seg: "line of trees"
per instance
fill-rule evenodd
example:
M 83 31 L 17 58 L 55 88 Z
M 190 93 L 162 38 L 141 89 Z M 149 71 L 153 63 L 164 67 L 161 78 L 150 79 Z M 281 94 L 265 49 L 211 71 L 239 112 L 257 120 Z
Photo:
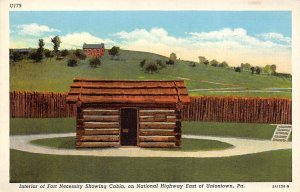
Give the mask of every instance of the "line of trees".
M 206 65 L 207 66 L 209 65 L 215 67 L 222 67 L 226 68 L 229 67 L 228 63 L 225 61 L 220 62 L 215 59 L 211 60 L 212 61 L 207 60 L 204 56 L 199 56 L 198 59 L 199 59 L 199 63 L 202 64 Z
M 240 66 L 234 67 L 230 67 L 228 63 L 226 61 L 220 62 L 219 63 L 216 59 L 210 60 L 212 61 L 207 60 L 204 56 L 199 56 L 198 59 L 199 59 L 199 63 L 208 66 L 228 68 L 232 68 L 235 72 L 248 72 L 254 75 L 255 74 L 259 75 L 261 74 L 277 76 L 282 77 L 291 77 L 291 74 L 285 73 L 279 73 L 275 70 L 277 70 L 277 66 L 274 64 L 268 65 L 270 64 L 263 66 L 265 67 L 255 66 L 250 65 L 252 64 L 246 63 L 241 63 Z M 190 66 L 196 67 L 194 63 L 190 63 Z

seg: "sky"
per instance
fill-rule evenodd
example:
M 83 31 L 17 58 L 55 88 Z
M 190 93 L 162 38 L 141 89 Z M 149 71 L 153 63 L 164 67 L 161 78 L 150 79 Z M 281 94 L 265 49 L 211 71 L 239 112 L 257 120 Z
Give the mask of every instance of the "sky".
M 105 47 L 109 48 L 115 45 L 123 49 L 151 52 L 168 56 L 174 51 L 179 59 L 198 61 L 198 56 L 204 56 L 209 60 L 216 59 L 219 61 L 226 61 L 232 66 L 236 66 L 247 62 L 253 65 L 262 66 L 269 64 L 277 64 L 278 71 L 291 73 L 291 12 L 287 11 L 47 11 L 23 11 L 13 12 L 10 12 L 10 48 L 16 48 L 37 47 L 38 43 L 38 39 L 44 39 L 46 48 L 51 48 L 50 38 L 58 34 L 62 40 L 61 49 L 70 49 L 81 48 L 83 43 L 105 43 Z

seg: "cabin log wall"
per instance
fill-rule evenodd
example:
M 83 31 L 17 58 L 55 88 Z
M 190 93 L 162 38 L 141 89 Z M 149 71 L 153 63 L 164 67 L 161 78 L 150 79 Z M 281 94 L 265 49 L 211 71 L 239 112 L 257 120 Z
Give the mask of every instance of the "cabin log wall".
M 141 147 L 165 147 L 169 148 L 176 147 L 180 147 L 181 143 L 181 124 L 180 111 L 176 111 L 175 109 L 165 109 L 151 108 L 149 109 L 140 109 L 138 114 L 139 118 L 139 131 L 138 141 L 139 141 L 138 145 Z
M 104 108 L 100 106 L 98 107 L 80 106 L 82 107 L 78 107 L 77 114 L 77 118 L 76 141 L 76 148 L 87 147 L 113 147 L 120 146 L 120 112 L 118 108 Z

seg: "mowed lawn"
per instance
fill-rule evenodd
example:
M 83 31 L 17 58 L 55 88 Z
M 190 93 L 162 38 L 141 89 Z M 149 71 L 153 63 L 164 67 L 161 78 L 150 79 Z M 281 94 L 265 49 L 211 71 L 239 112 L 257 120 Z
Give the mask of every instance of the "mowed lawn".
M 220 181 L 224 182 L 229 181 L 235 182 L 250 181 L 262 181 L 277 182 L 291 181 L 292 177 L 291 166 L 291 150 L 285 150 L 273 151 L 255 154 L 220 158 L 145 158 L 111 157 L 72 156 L 63 156 L 27 153 L 15 150 L 11 150 L 10 157 L 10 182 L 106 182 L 213 182 Z
M 205 182 L 230 181 L 234 182 L 251 181 L 291 181 L 292 177 L 292 170 L 291 166 L 292 150 L 282 150 L 272 151 L 255 154 L 218 158 L 140 158 L 118 157 L 63 156 L 42 154 L 36 154 L 15 150 L 11 150 L 10 157 L 10 181 L 13 182 L 159 182 Z M 259 124 L 229 123 L 219 123 L 183 122 L 183 134 L 200 134 L 215 135 L 222 136 L 215 133 L 222 131 L 224 136 L 246 137 L 250 138 L 269 139 L 274 126 Z M 75 118 L 23 119 L 11 119 L 10 135 L 27 134 L 75 132 Z M 263 134 L 256 133 L 260 128 Z M 246 127 L 252 126 L 251 129 Z
M 276 97 L 291 98 L 291 90 L 292 82 L 291 78 L 286 78 L 264 75 L 253 75 L 249 72 L 244 71 L 240 73 L 234 72 L 233 68 L 227 68 L 208 66 L 201 64 L 196 64 L 196 67 L 190 67 L 190 61 L 177 60 L 174 65 L 168 65 L 163 69 L 156 73 L 145 73 L 140 66 L 140 62 L 144 59 L 151 60 L 162 60 L 164 63 L 168 58 L 163 56 L 151 53 L 133 51 L 121 50 L 120 55 L 120 60 L 112 60 L 106 53 L 102 60 L 101 66 L 97 68 L 91 68 L 89 65 L 89 58 L 81 61 L 77 67 L 67 67 L 67 59 L 59 60 L 51 59 L 44 59 L 42 63 L 36 63 L 29 60 L 24 60 L 10 65 L 10 91 L 16 91 L 24 90 L 29 91 L 69 92 L 69 87 L 75 77 L 103 79 L 108 79 L 151 80 L 165 80 L 184 79 L 187 87 L 190 91 L 190 95 L 210 95 L 233 96 L 248 96 L 271 97 Z M 207 89 L 219 89 L 226 88 L 225 90 L 218 91 L 206 90 Z M 276 88 L 276 91 L 267 92 L 269 88 Z M 243 88 L 242 92 L 236 92 L 238 88 Z M 232 92 L 223 92 L 230 88 Z

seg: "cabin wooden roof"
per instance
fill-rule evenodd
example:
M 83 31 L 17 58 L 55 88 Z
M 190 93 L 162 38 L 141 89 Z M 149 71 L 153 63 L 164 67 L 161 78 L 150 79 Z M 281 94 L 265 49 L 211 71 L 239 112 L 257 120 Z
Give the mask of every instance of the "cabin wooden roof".
M 133 104 L 176 104 L 180 103 L 185 104 L 190 102 L 189 96 L 183 80 L 165 81 L 147 81 L 115 80 L 82 79 L 76 78 L 71 85 L 71 89 L 67 97 L 67 103 L 75 103 L 80 100 L 83 103 L 104 103 Z

